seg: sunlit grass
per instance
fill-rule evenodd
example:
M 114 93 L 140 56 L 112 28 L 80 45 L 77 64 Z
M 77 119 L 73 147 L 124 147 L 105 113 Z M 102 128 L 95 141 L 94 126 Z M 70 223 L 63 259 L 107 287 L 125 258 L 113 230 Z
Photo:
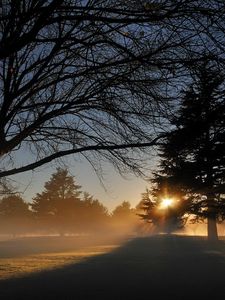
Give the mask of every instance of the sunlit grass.
M 79 263 L 90 257 L 107 253 L 111 251 L 117 247 L 117 245 L 101 246 L 89 247 L 72 252 L 67 252 L 51 253 L 30 255 L 22 257 L 16 258 L 0 258 L 0 279 L 5 279 L 14 277 L 18 277 L 26 275 L 30 273 L 38 272 L 62 267 L 66 265 Z

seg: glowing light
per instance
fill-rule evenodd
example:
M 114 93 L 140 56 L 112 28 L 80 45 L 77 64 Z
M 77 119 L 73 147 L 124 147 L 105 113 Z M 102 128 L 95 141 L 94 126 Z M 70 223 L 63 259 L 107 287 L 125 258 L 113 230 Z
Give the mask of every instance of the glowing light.
M 160 208 L 162 209 L 165 209 L 173 205 L 174 202 L 173 199 L 169 198 L 166 198 L 162 199 L 162 200 L 160 204 Z

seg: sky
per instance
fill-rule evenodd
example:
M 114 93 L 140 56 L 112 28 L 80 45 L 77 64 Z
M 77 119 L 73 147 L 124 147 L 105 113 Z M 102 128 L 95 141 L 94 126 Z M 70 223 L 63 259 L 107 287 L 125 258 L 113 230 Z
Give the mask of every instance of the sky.
M 129 201 L 133 208 L 141 199 L 141 193 L 143 193 L 148 185 L 147 181 L 142 178 L 138 177 L 133 174 L 127 174 L 125 179 L 117 172 L 115 170 L 112 165 L 103 163 L 103 185 L 95 173 L 92 167 L 85 160 L 75 161 L 70 158 L 66 163 L 69 168 L 70 174 L 74 176 L 76 183 L 82 186 L 81 190 L 89 193 L 92 195 L 107 207 L 110 212 L 118 205 L 125 201 Z M 46 165 L 33 172 L 27 172 L 11 177 L 15 181 L 14 184 L 22 193 L 22 195 L 26 201 L 30 202 L 36 193 L 43 191 L 44 187 L 44 183 L 50 179 L 52 173 L 54 173 L 58 165 L 59 164 L 53 163 L 50 165 Z

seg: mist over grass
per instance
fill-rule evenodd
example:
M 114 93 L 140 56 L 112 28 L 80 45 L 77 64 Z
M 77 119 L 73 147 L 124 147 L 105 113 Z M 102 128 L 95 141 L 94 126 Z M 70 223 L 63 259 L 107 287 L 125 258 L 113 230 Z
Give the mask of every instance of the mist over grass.
M 25 300 L 32 299 L 69 299 L 111 299 L 146 299 L 150 294 L 160 300 L 171 299 L 189 299 L 194 296 L 203 299 L 221 299 L 225 291 L 224 282 L 225 270 L 224 266 L 225 248 L 224 240 L 217 244 L 210 244 L 205 237 L 196 237 L 172 235 L 157 235 L 150 237 L 146 237 L 118 239 L 89 238 L 67 237 L 41 237 L 16 239 L 0 243 L 1 250 L 5 249 L 5 257 L 0 259 L 2 268 L 0 281 L 1 295 L 2 299 L 21 299 Z
M 26 237 L 0 241 L 0 263 L 1 267 L 0 272 L 0 280 L 10 278 L 15 278 L 52 269 L 56 269 L 61 268 L 66 265 L 79 263 L 90 257 L 107 253 L 120 245 L 125 240 L 121 238 L 111 237 L 111 239 L 102 236 L 90 237 L 85 236 L 69 237 L 47 236 L 45 237 Z

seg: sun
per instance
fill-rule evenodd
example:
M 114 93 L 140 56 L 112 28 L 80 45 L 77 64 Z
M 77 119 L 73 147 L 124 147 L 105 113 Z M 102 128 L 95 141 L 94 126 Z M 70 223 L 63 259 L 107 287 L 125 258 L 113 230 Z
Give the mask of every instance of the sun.
M 169 198 L 166 198 L 162 199 L 162 200 L 160 204 L 160 208 L 164 209 L 168 208 L 173 205 L 174 201 L 173 199 Z

